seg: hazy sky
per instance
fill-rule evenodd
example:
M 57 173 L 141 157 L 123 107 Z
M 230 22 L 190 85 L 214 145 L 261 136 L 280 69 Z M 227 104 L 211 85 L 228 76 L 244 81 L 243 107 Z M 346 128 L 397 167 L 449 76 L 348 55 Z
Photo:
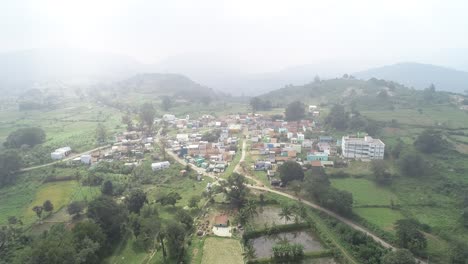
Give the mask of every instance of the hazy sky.
M 0 0 L 0 52 L 22 49 L 39 48 L 69 47 L 99 51 L 108 51 L 129 55 L 145 63 L 155 63 L 173 56 L 200 54 L 210 54 L 210 59 L 219 59 L 241 63 L 246 69 L 259 71 L 279 69 L 293 65 L 332 61 L 356 64 L 363 67 L 403 61 L 418 61 L 462 68 L 468 57 L 461 57 L 457 54 L 462 51 L 466 54 L 468 46 L 468 1 L 394 0 L 388 1 L 370 0 L 366 1 L 342 0 L 303 1 L 245 0 L 224 1 L 220 0 L 131 0 L 127 1 L 111 0 L 81 0 L 77 1 L 59 0 Z

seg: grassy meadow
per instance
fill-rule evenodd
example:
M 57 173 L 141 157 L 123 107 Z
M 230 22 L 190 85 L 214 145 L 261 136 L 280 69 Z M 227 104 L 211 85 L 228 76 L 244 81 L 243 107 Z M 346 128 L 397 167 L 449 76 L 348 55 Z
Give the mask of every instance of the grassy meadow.
M 235 264 L 240 264 L 244 263 L 242 255 L 242 249 L 239 241 L 234 239 L 213 237 L 209 237 L 205 239 L 203 250 L 203 255 L 201 263 L 212 263 Z

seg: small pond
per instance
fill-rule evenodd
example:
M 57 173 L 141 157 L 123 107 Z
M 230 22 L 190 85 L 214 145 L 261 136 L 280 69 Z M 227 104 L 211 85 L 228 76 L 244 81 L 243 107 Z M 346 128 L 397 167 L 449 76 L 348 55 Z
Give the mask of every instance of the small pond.
M 274 235 L 268 236 L 264 236 L 260 237 L 250 240 L 255 250 L 256 258 L 266 258 L 272 256 L 272 247 L 281 241 L 286 240 L 290 243 L 295 243 L 300 244 L 304 246 L 304 252 L 309 252 L 320 251 L 324 249 L 319 240 L 314 236 L 310 233 L 305 231 L 299 231 L 297 232 L 292 232 L 282 233 Z
M 269 226 L 273 225 L 274 224 L 281 225 L 286 224 L 290 224 L 294 223 L 294 219 L 293 219 L 286 221 L 279 216 L 281 212 L 281 208 L 279 207 L 270 206 L 266 206 L 264 207 L 260 207 L 257 211 L 258 215 L 255 216 L 253 222 L 254 227 L 259 228 L 263 228 L 265 224 Z

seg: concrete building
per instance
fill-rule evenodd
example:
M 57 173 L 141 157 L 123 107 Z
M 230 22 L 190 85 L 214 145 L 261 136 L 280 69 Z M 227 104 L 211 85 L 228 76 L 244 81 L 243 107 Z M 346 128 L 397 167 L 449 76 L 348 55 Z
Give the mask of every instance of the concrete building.
M 59 160 L 64 158 L 70 154 L 71 152 L 71 148 L 69 147 L 64 147 L 57 149 L 51 153 L 51 158 L 54 160 Z
M 168 161 L 164 161 L 162 162 L 152 163 L 151 165 L 152 171 L 157 171 L 166 169 L 170 167 L 170 163 Z
M 307 160 L 310 161 L 328 161 L 329 155 L 327 153 L 321 152 L 312 152 L 307 154 Z
M 83 154 L 85 155 L 81 155 L 80 159 L 81 163 L 85 164 L 90 165 L 92 161 L 92 156 L 88 154 Z
M 358 137 L 350 136 L 343 136 L 341 144 L 342 148 L 342 153 L 343 157 L 347 158 L 356 159 L 380 159 L 380 160 L 384 159 L 384 155 L 385 145 L 380 139 L 375 139 L 369 136 L 366 136 L 362 138 Z

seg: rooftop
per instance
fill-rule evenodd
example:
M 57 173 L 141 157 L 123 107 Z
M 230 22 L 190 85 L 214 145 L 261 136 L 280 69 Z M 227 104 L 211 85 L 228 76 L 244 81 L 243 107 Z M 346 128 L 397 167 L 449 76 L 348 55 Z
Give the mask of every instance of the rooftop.
M 343 136 L 343 141 L 346 143 L 355 143 L 359 144 L 368 143 L 378 144 L 385 145 L 380 139 L 375 139 L 370 136 L 359 137 L 353 136 Z
M 225 214 L 221 215 L 219 215 L 215 217 L 214 224 L 217 225 L 228 225 L 228 216 Z

